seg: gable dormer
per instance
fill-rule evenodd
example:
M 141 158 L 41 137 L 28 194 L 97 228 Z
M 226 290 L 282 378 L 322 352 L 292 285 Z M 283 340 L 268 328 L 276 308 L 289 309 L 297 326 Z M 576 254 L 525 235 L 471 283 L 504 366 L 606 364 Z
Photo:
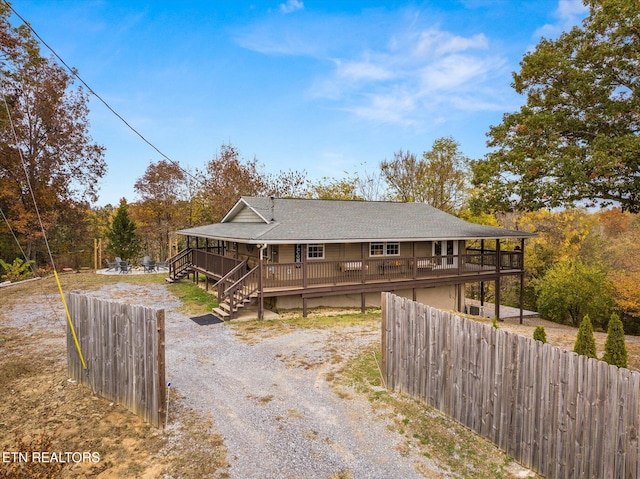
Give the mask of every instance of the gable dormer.
M 250 206 L 244 198 L 241 198 L 220 222 L 223 223 L 269 223 L 257 210 Z

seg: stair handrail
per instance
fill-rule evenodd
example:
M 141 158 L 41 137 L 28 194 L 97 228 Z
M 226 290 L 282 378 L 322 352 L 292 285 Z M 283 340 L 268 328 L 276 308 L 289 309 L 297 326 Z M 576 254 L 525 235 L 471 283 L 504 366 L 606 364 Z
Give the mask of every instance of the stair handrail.
M 229 298 L 229 308 L 232 319 L 235 315 L 236 311 L 235 305 L 238 303 L 242 303 L 258 290 L 258 282 L 256 277 L 255 286 L 253 289 L 247 289 L 245 288 L 248 282 L 247 279 L 251 276 L 257 276 L 259 268 L 259 266 L 256 266 L 227 288 L 222 293 L 222 295 L 218 294 L 218 303 L 222 303 L 225 299 Z M 239 289 L 241 292 L 240 296 L 237 296 L 236 293 Z
M 192 248 L 185 248 L 176 254 L 168 260 L 169 272 L 169 276 L 174 280 L 178 274 L 190 267 L 193 261 L 192 254 L 193 251 Z
M 226 290 L 229 288 L 225 288 L 225 284 L 231 283 L 231 285 L 235 284 L 238 281 L 233 279 L 237 272 L 247 265 L 246 260 L 237 265 L 233 268 L 216 283 L 218 296 L 218 302 L 222 302 L 222 301 L 226 296 Z

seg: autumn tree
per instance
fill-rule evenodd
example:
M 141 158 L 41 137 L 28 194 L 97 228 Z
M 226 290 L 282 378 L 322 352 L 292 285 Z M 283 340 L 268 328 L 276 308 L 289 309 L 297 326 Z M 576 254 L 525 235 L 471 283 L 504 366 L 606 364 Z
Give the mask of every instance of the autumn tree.
M 560 323 L 569 323 L 577 327 L 582 317 L 587 314 L 601 326 L 605 327 L 612 307 L 612 287 L 606 276 L 605 272 L 597 265 L 587 266 L 580 259 L 560 261 L 550 268 L 543 277 L 534 281 L 537 294 L 537 307 L 541 317 Z
M 198 223 L 219 221 L 231 208 L 241 196 L 267 196 L 290 197 L 304 196 L 306 181 L 306 173 L 296 171 L 280 172 L 275 174 L 265 172 L 264 167 L 256 158 L 249 160 L 244 159 L 237 148 L 230 144 L 223 144 L 212 160 L 208 162 L 204 171 L 199 172 L 200 186 L 197 196 L 199 210 L 196 215 Z
M 13 28 L 9 22 L 10 8 L 4 2 L 0 6 L 0 63 L 3 73 L 0 104 L 0 206 L 24 244 L 28 257 L 35 257 L 33 246 L 41 235 L 32 198 L 34 196 L 47 232 L 57 221 L 57 213 L 73 202 L 95 201 L 97 197 L 97 181 L 105 174 L 106 165 L 103 159 L 104 148 L 93 142 L 89 134 L 88 109 L 88 98 L 82 88 L 73 89 L 73 77 L 59 65 L 41 56 L 38 45 L 26 26 Z
M 140 199 L 132 210 L 132 215 L 136 220 L 138 227 L 138 233 L 144 240 L 147 246 L 147 252 L 162 261 L 170 255 L 169 248 L 170 235 L 174 231 L 189 225 L 189 187 L 187 174 L 178 163 L 162 160 L 155 163 L 151 162 L 142 176 L 136 181 L 134 188 Z
M 590 13 L 581 26 L 563 34 L 556 40 L 542 39 L 533 52 L 524 55 L 519 72 L 514 74 L 513 88 L 526 97 L 526 103 L 517 112 L 505 114 L 501 124 L 490 128 L 488 146 L 494 150 L 483 159 L 473 163 L 473 184 L 479 188 L 478 205 L 493 211 L 532 210 L 585 203 L 591 205 L 619 204 L 623 209 L 640 212 L 640 119 L 637 113 L 640 106 L 640 70 L 638 66 L 638 44 L 640 40 L 640 3 L 636 0 L 585 0 Z
M 363 200 L 357 193 L 358 185 L 358 176 L 354 174 L 338 179 L 325 177 L 315 182 L 311 182 L 307 195 L 310 198 L 326 200 L 328 199 L 339 200 Z
M 463 206 L 465 198 L 467 164 L 469 160 L 459 151 L 459 144 L 451 137 L 435 139 L 431 150 L 424 152 L 421 158 L 408 151 L 398 150 L 391 161 L 384 160 L 380 164 L 381 171 L 389 187 L 392 198 L 403 202 L 423 202 L 446 212 L 455 213 Z
M 136 234 L 136 224 L 129 218 L 128 207 L 126 199 L 122 198 L 111 223 L 106 235 L 108 242 L 106 250 L 115 257 L 119 257 L 125 261 L 132 261 L 136 259 L 140 252 L 141 248 L 140 240 Z
M 606 244 L 604 257 L 609 269 L 609 276 L 614 288 L 615 308 L 624 325 L 625 331 L 631 334 L 640 334 L 640 256 L 632 253 L 636 251 L 640 242 L 640 216 L 616 209 L 597 212 L 596 216 L 602 228 Z

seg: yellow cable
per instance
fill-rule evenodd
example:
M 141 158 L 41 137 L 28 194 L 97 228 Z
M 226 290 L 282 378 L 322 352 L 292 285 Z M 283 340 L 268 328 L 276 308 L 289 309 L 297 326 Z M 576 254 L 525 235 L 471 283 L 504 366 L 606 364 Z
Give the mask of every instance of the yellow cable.
M 77 350 L 83 367 L 86 371 L 87 367 L 76 335 L 67 305 L 57 273 L 55 269 L 53 271 L 59 291 L 64 307 L 66 314 L 67 319 L 74 341 Z

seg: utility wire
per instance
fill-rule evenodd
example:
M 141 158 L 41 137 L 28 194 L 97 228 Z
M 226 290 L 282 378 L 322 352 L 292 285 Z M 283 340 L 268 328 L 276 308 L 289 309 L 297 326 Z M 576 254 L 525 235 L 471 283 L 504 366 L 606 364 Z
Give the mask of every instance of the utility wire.
M 3 101 L 6 109 L 9 122 L 13 135 L 16 149 L 18 150 L 19 155 L 25 175 L 27 184 L 30 191 L 36 213 L 48 253 L 59 292 L 66 314 L 67 319 L 77 351 L 83 367 L 87 372 L 87 367 L 75 330 L 68 308 L 57 272 L 55 264 L 48 240 L 31 183 L 29 174 L 22 150 L 19 146 L 19 142 L 16 130 L 13 121 L 9 107 L 6 101 L 6 97 L 2 94 Z
M 129 123 L 81 78 L 75 69 L 69 66 L 58 54 L 35 30 L 14 8 L 7 0 L 2 0 L 8 7 L 31 31 L 40 42 L 49 49 L 52 53 L 72 75 L 80 81 L 87 89 L 94 96 L 102 103 L 135 134 L 165 159 L 181 170 L 184 174 L 193 179 L 200 184 L 202 183 L 199 179 L 181 166 L 178 162 L 173 160 L 165 154 Z
M 15 233 L 1 207 L 0 208 L 0 213 L 5 222 L 19 249 L 26 263 L 29 267 L 34 277 L 39 278 L 39 277 L 32 262 L 31 263 L 20 243 Z M 47 302 L 52 312 L 53 316 L 57 323 L 62 324 L 55 309 L 50 297 L 46 295 L 44 289 L 40 283 L 39 283 L 44 296 L 47 298 Z

